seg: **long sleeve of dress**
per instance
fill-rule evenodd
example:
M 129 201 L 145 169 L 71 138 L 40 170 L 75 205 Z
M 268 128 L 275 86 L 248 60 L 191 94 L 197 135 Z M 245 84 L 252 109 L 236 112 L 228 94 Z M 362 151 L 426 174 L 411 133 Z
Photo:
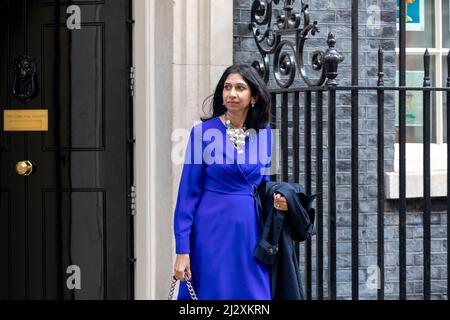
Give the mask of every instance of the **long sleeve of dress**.
M 190 236 L 193 219 L 196 209 L 202 195 L 203 189 L 203 182 L 204 170 L 202 156 L 202 139 L 201 126 L 196 126 L 191 130 L 185 156 L 185 160 L 180 181 L 174 217 L 174 230 L 176 245 L 176 254 L 185 254 L 190 253 Z

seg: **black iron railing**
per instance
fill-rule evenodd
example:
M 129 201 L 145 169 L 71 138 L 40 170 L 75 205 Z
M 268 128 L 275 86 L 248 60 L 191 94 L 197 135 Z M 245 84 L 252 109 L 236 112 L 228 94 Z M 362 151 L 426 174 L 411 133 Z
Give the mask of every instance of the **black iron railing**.
M 431 141 L 430 97 L 432 92 L 442 91 L 447 92 L 447 110 L 450 110 L 450 52 L 447 58 L 447 87 L 442 88 L 432 87 L 430 80 L 430 58 L 428 50 L 425 51 L 423 65 L 425 74 L 422 87 L 406 87 L 406 43 L 405 0 L 400 0 L 399 63 L 399 86 L 384 86 L 384 50 L 378 50 L 378 79 L 376 86 L 359 86 L 358 35 L 358 0 L 352 1 L 352 73 L 351 86 L 338 86 L 336 79 L 338 75 L 338 65 L 344 59 L 336 49 L 336 38 L 330 33 L 327 40 L 328 48 L 324 51 L 314 51 L 311 55 L 311 70 L 317 73 L 314 80 L 307 75 L 304 58 L 305 42 L 320 31 L 316 21 L 311 23 L 307 4 L 302 0 L 296 10 L 296 0 L 254 0 L 252 7 L 251 29 L 257 46 L 261 54 L 261 59 L 253 63 L 254 67 L 267 82 L 274 83 L 278 88 L 272 88 L 272 128 L 280 122 L 282 156 L 281 163 L 282 170 L 279 179 L 287 181 L 289 156 L 287 151 L 289 143 L 288 128 L 292 127 L 293 170 L 294 182 L 299 182 L 300 172 L 305 174 L 305 189 L 308 193 L 319 192 L 316 204 L 317 213 L 316 256 L 316 299 L 336 299 L 336 221 L 337 217 L 336 198 L 336 92 L 351 92 L 351 211 L 352 299 L 359 299 L 359 203 L 358 130 L 359 118 L 358 110 L 360 92 L 377 92 L 377 150 L 377 258 L 380 286 L 377 293 L 378 299 L 385 299 L 384 223 L 385 208 L 384 151 L 384 124 L 385 92 L 399 92 L 399 295 L 399 299 L 406 299 L 406 152 L 406 92 L 419 91 L 423 93 L 423 191 L 423 299 L 430 299 L 431 293 L 431 231 L 430 145 Z M 324 97 L 328 102 L 328 145 L 326 150 L 328 154 L 327 191 L 328 232 L 324 234 L 324 223 L 322 213 L 324 209 L 324 199 L 322 195 L 324 147 L 322 134 L 323 130 L 323 107 Z M 312 252 L 311 241 L 306 241 L 305 250 L 306 295 L 308 299 L 312 299 Z M 315 105 L 315 160 L 316 190 L 312 190 L 312 109 Z M 304 109 L 304 169 L 300 168 L 300 108 L 302 104 Z M 327 236 L 328 244 L 326 255 L 328 259 L 328 293 L 324 295 L 324 236 Z M 447 274 L 450 274 L 449 236 L 450 229 L 447 223 Z M 296 80 L 303 80 L 304 85 L 292 87 Z M 447 222 L 449 218 L 450 200 L 447 196 Z M 447 170 L 447 190 L 450 190 L 450 177 Z M 280 101 L 280 119 L 277 119 L 277 105 Z M 450 292 L 450 281 L 447 279 L 447 297 Z M 292 112 L 292 122 L 288 121 L 288 111 Z M 450 112 L 447 112 L 446 122 L 450 124 Z M 450 157 L 447 157 L 447 168 L 450 168 Z M 448 146 L 447 155 L 450 155 L 450 143 Z M 278 5 L 278 11 L 273 8 Z

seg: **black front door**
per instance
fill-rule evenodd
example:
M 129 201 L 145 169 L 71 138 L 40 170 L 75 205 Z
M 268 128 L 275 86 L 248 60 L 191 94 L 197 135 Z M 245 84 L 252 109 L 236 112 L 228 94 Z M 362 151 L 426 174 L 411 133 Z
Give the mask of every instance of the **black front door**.
M 0 135 L 0 299 L 132 299 L 132 221 L 128 209 L 128 193 L 130 186 L 130 149 L 129 93 L 130 41 L 129 32 L 130 0 L 67 1 L 59 0 L 0 0 L 0 117 L 2 129 Z M 9 131 L 3 125 L 6 110 L 48 110 L 48 131 Z M 35 125 L 27 119 L 23 121 L 24 128 Z M 36 74 L 34 78 L 30 75 L 35 67 Z

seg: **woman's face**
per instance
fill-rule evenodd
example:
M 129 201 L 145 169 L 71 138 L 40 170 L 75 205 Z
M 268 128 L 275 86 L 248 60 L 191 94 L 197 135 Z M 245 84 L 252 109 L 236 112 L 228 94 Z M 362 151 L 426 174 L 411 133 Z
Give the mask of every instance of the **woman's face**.
M 251 90 L 249 85 L 241 75 L 236 73 L 233 73 L 228 76 L 224 84 L 223 93 L 223 100 L 227 109 L 231 111 L 239 111 L 247 109 L 252 103 L 256 103 L 256 100 L 252 96 Z

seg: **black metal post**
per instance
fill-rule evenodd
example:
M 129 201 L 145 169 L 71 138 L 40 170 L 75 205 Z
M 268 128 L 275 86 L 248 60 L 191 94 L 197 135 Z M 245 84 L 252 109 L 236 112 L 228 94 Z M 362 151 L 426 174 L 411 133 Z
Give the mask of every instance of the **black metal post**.
M 299 110 L 300 108 L 299 97 L 300 93 L 295 91 L 294 95 L 293 114 L 293 160 L 294 182 L 299 184 L 300 178 L 300 118 L 300 114 Z M 294 248 L 297 260 L 300 263 L 299 259 L 300 255 L 300 246 L 298 242 L 294 242 Z
M 297 183 L 300 181 L 300 114 L 299 110 L 300 108 L 299 101 L 299 97 L 300 93 L 295 91 L 294 95 L 293 114 L 293 162 L 294 178 L 294 182 Z
M 430 99 L 431 92 L 427 90 L 423 92 L 423 120 L 424 124 L 423 129 L 423 173 L 424 201 L 423 224 L 423 236 L 424 234 L 423 242 L 424 264 L 424 280 L 423 284 L 424 292 L 424 300 L 430 300 L 430 290 L 431 286 L 430 277 L 430 256 L 431 252 L 430 235 L 431 212 L 430 167 L 430 145 L 431 141 L 430 126 L 431 126 L 430 119 L 430 110 L 431 106 Z M 424 68 L 425 74 L 424 76 L 423 87 L 430 87 L 430 56 L 427 48 L 424 55 Z
M 357 300 L 359 296 L 359 263 L 358 259 L 359 255 L 359 236 L 358 232 L 359 228 L 359 217 L 358 213 L 359 209 L 359 182 L 359 160 L 358 153 L 359 141 L 358 137 L 359 133 L 358 127 L 359 117 L 359 91 L 352 91 L 351 106 L 351 138 L 352 142 L 351 151 L 352 156 L 351 165 L 351 192 L 352 216 L 351 220 L 352 262 L 352 299 Z M 358 0 L 352 0 L 352 86 L 358 86 L 359 71 L 359 60 L 358 62 L 359 48 L 358 21 L 359 17 L 358 12 Z
M 305 121 L 304 119 L 305 127 L 305 147 L 305 190 L 307 194 L 312 194 L 311 179 L 311 148 L 311 141 L 312 143 L 311 134 L 311 91 L 305 92 Z M 306 296 L 308 300 L 312 300 L 312 250 L 311 239 L 307 239 L 305 244 L 306 252 Z
M 317 207 L 316 224 L 316 265 L 317 263 L 316 269 L 317 277 L 316 281 L 317 287 L 317 291 L 316 295 L 318 300 L 323 300 L 323 194 L 322 196 L 323 188 L 323 112 L 322 107 L 323 103 L 323 91 L 317 91 L 316 100 L 316 180 L 317 178 L 316 187 L 316 193 L 318 193 L 316 200 Z
M 330 300 L 336 300 L 336 93 L 335 86 L 331 85 L 329 89 L 328 126 L 328 171 L 329 175 L 328 180 L 328 270 L 328 294 Z
M 325 65 L 327 80 L 327 87 L 329 91 L 328 110 L 328 172 L 329 176 L 328 181 L 328 270 L 328 284 L 329 300 L 336 300 L 336 88 L 337 84 L 336 80 L 338 67 L 338 64 L 343 61 L 343 56 L 335 50 L 336 41 L 333 34 L 329 32 L 327 43 L 329 47 L 324 56 Z
M 378 300 L 384 300 L 384 202 L 385 198 L 384 193 L 384 90 L 377 90 L 378 114 L 377 120 L 378 122 L 377 147 L 378 154 L 377 163 L 377 173 L 378 191 L 377 214 L 378 212 L 377 221 L 377 265 L 379 269 L 379 276 L 378 283 L 379 285 L 377 295 Z M 380 87 L 384 86 L 384 68 L 383 64 L 384 55 L 382 50 L 380 47 L 378 54 L 378 81 L 377 85 Z
M 277 93 L 273 93 L 272 91 L 271 96 L 271 102 L 270 121 L 270 126 L 272 129 L 276 128 L 277 113 L 276 109 L 277 99 Z
M 281 116 L 281 140 L 282 162 L 282 181 L 287 181 L 288 179 L 288 122 L 288 93 L 282 93 Z

